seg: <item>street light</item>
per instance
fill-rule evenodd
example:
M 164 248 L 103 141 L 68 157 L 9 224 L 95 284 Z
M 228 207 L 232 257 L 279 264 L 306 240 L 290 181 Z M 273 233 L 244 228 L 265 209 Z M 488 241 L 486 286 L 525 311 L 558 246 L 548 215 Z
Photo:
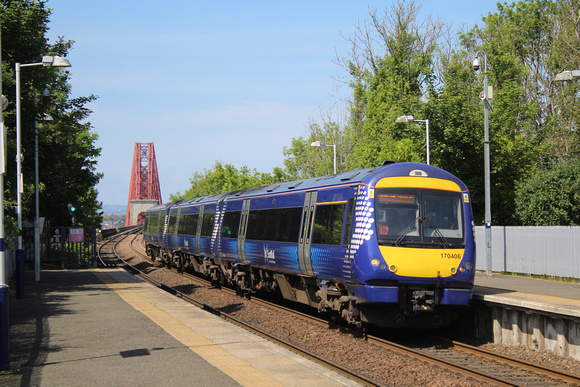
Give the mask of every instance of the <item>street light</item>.
M 486 241 L 486 267 L 487 275 L 492 275 L 491 234 L 491 205 L 490 182 L 490 151 L 489 128 L 489 103 L 490 93 L 487 74 L 487 54 L 483 51 L 478 51 L 472 65 L 473 71 L 478 71 L 481 66 L 481 61 L 478 55 L 483 54 L 484 58 L 484 88 L 482 96 L 484 103 L 484 125 L 485 129 L 484 140 L 484 164 L 485 186 L 485 219 Z
M 580 79 L 580 70 L 566 70 L 557 74 L 554 80 L 556 82 L 570 81 L 573 80 Z
M 24 259 L 24 253 L 22 243 L 22 201 L 21 196 L 23 192 L 23 178 L 21 170 L 22 157 L 21 146 L 21 109 L 20 86 L 20 77 L 21 67 L 43 66 L 46 67 L 71 67 L 70 62 L 66 59 L 59 56 L 42 56 L 42 62 L 26 64 L 15 63 L 16 83 L 16 137 L 17 147 L 16 151 L 17 173 L 17 202 L 18 246 L 16 254 L 17 272 L 17 279 L 19 279 L 17 289 L 17 298 L 23 298 Z
M 334 174 L 336 174 L 337 173 L 336 168 L 336 145 L 334 145 L 328 144 L 328 145 L 321 141 L 316 141 L 311 143 L 311 146 L 320 147 L 328 147 L 332 146 L 334 151 Z
M 426 123 L 426 139 L 427 159 L 427 164 L 430 165 L 430 153 L 429 132 L 429 121 L 428 119 L 422 120 L 416 119 L 415 120 L 413 115 L 404 115 L 406 116 L 401 116 L 396 119 L 395 122 L 398 123 L 424 122 Z

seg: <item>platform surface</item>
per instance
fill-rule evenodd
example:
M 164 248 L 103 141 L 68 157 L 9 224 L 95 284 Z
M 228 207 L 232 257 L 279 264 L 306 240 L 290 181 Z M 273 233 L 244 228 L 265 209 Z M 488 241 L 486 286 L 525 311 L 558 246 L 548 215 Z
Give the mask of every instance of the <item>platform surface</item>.
M 91 270 L 65 270 L 43 271 L 39 282 L 35 282 L 28 272 L 24 298 L 10 301 L 11 336 L 11 370 L 0 372 L 0 386 L 77 386 L 81 385 L 102 386 L 157 386 L 161 385 L 230 386 L 353 386 L 357 384 L 343 377 L 200 309 L 118 269 L 95 269 Z
M 482 273 L 476 273 L 473 299 L 482 301 L 541 311 L 546 313 L 559 314 L 566 316 L 580 317 L 580 284 L 575 283 L 514 276 L 493 273 L 489 275 Z

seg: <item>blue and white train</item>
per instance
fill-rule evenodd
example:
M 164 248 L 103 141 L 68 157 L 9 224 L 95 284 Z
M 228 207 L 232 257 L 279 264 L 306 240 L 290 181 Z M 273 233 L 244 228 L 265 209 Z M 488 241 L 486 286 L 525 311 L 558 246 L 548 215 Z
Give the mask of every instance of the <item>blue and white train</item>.
M 309 305 L 323 312 L 330 312 L 349 323 L 359 326 L 368 323 L 383 327 L 422 327 L 448 324 L 461 307 L 470 305 L 475 272 L 475 246 L 470 194 L 467 188 L 458 178 L 436 167 L 415 163 L 386 163 L 381 167 L 355 170 L 330 176 L 276 184 L 159 205 L 147 211 L 144 227 L 144 238 L 148 255 L 180 270 L 191 269 L 210 277 L 215 286 L 227 284 L 235 286 L 240 293 L 266 291 L 279 293 L 286 299 Z

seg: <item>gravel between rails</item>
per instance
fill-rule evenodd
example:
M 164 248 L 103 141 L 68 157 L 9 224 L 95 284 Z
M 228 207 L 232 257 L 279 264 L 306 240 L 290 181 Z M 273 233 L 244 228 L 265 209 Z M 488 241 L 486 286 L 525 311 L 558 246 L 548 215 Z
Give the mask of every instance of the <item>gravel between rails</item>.
M 395 352 L 380 347 L 334 329 L 319 326 L 271 309 L 253 304 L 245 298 L 228 294 L 217 289 L 201 286 L 172 270 L 152 266 L 146 273 L 159 281 L 184 293 L 197 300 L 252 324 L 283 339 L 297 344 L 305 349 L 323 356 L 328 359 L 340 364 L 344 364 L 353 369 L 389 386 L 415 386 L 419 385 L 440 386 L 481 386 L 480 382 Z M 580 362 L 571 358 L 559 356 L 549 351 L 538 351 L 520 346 L 484 344 L 483 348 L 514 358 L 521 359 L 556 369 L 580 375 Z M 129 247 L 128 239 L 117 247 L 117 252 L 132 265 L 142 267 L 152 262 L 137 255 Z M 139 246 L 144 254 L 141 242 L 142 236 L 138 236 L 133 246 Z

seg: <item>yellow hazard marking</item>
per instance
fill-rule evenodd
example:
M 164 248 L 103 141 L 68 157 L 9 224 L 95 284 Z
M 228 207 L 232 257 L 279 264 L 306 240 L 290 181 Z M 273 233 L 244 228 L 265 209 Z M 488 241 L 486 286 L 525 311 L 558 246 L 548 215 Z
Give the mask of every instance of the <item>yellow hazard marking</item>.
M 116 292 L 124 300 L 198 355 L 242 385 L 247 386 L 283 386 L 278 381 L 249 365 L 206 338 L 198 334 L 192 329 L 168 313 L 158 308 L 123 284 L 115 281 L 99 269 L 92 270 L 99 279 Z

